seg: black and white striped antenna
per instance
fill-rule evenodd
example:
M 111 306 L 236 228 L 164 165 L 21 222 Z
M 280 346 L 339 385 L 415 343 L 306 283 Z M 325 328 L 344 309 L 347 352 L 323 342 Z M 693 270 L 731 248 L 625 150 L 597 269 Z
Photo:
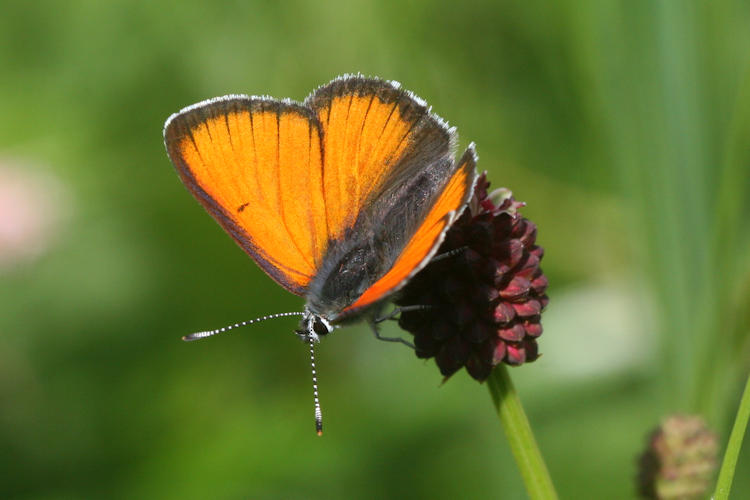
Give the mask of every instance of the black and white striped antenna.
M 241 322 L 214 330 L 202 331 L 189 334 L 182 337 L 182 341 L 194 341 L 209 337 L 240 327 L 260 322 L 271 319 L 293 316 L 305 316 L 304 312 L 285 312 L 265 316 Z M 319 398 L 317 376 L 314 352 L 315 337 L 309 335 L 310 358 L 312 374 L 314 405 L 315 427 L 318 435 L 322 436 L 322 413 Z
M 287 312 L 283 313 L 278 313 L 257 318 L 245 321 L 228 326 L 213 330 L 197 332 L 181 337 L 183 341 L 193 341 L 213 336 L 236 328 L 271 319 L 292 316 L 302 316 L 305 314 L 301 312 Z
M 322 425 L 322 414 L 319 399 L 317 378 L 314 353 L 314 347 L 315 341 L 313 337 L 309 337 L 311 367 L 312 373 L 313 392 L 314 400 L 314 408 L 315 424 L 317 435 L 321 437 L 323 428 Z

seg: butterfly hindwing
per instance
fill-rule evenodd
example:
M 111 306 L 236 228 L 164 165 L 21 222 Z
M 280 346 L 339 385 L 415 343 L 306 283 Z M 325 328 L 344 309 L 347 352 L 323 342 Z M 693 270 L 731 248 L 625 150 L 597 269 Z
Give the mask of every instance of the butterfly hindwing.
M 437 250 L 451 224 L 460 214 L 471 196 L 476 178 L 476 156 L 473 143 L 463 155 L 455 170 L 433 198 L 428 212 L 410 238 L 387 273 L 366 289 L 355 302 L 345 308 L 344 313 L 349 314 L 369 306 L 396 292 L 415 274 L 427 264 Z
M 248 254 L 277 282 L 293 293 L 304 294 L 325 255 L 328 241 L 328 232 L 324 201 L 322 154 L 319 123 L 310 110 L 293 102 L 243 96 L 226 96 L 193 105 L 172 116 L 165 125 L 165 143 L 170 157 L 184 183 L 197 199 Z

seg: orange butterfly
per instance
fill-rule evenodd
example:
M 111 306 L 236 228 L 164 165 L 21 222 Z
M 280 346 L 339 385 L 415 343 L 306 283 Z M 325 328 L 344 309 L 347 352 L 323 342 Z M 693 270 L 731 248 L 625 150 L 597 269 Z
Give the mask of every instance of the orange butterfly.
M 472 143 L 457 163 L 454 158 L 456 132 L 427 108 L 425 102 L 395 82 L 346 75 L 315 90 L 303 103 L 262 97 L 231 95 L 207 100 L 188 107 L 168 118 L 163 133 L 167 152 L 183 182 L 201 204 L 266 273 L 287 290 L 306 299 L 298 336 L 312 344 L 343 322 L 365 316 L 374 327 L 377 308 L 431 260 L 449 227 L 462 211 L 473 191 L 476 157 Z M 188 335 L 187 340 L 209 336 L 225 329 Z M 316 386 L 316 418 L 319 412 Z

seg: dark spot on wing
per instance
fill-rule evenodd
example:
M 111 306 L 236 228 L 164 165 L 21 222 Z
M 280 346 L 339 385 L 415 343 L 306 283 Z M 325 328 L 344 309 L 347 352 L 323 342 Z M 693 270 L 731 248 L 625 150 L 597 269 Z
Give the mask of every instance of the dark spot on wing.
M 244 203 L 237 208 L 237 212 L 240 213 L 250 204 L 248 203 Z

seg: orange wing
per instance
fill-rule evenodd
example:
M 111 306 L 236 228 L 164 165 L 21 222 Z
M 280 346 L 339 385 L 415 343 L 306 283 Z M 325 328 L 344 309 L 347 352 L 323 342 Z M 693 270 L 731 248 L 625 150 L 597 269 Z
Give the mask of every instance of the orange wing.
M 415 274 L 427 264 L 439 247 L 448 228 L 459 215 L 471 196 L 476 178 L 476 156 L 473 143 L 471 144 L 460 160 L 460 165 L 446 185 L 425 219 L 409 241 L 389 271 L 381 278 L 373 284 L 352 304 L 345 309 L 345 313 L 371 305 L 398 290 Z
M 328 235 L 330 239 L 341 239 L 347 230 L 353 226 L 365 207 L 391 186 L 398 185 L 418 170 L 437 163 L 443 158 L 451 156 L 455 141 L 455 132 L 429 111 L 424 101 L 407 91 L 401 90 L 399 83 L 358 76 L 342 76 L 316 90 L 305 101 L 305 105 L 311 108 L 321 124 L 324 156 L 323 178 Z
M 244 96 L 225 96 L 193 105 L 170 117 L 165 126 L 164 136 L 168 153 L 183 182 L 198 200 L 247 253 L 277 282 L 293 293 L 302 295 L 324 256 L 328 242 L 327 214 L 324 202 L 323 169 L 320 128 L 317 119 L 309 109 L 291 102 Z

